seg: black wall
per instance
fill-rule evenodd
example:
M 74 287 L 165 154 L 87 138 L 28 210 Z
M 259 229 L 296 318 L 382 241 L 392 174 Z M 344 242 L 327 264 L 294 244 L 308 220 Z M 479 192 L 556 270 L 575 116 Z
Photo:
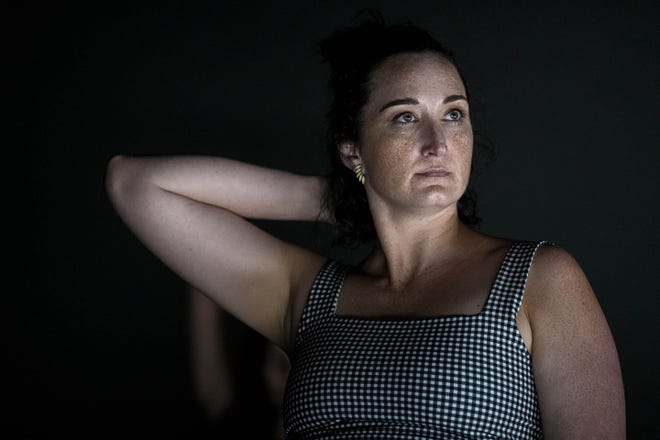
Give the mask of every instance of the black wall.
M 222 155 L 301 173 L 320 173 L 326 171 L 322 148 L 326 71 L 316 58 L 316 42 L 336 26 L 346 24 L 358 7 L 377 6 L 392 20 L 407 18 L 430 30 L 456 52 L 470 83 L 477 126 L 494 141 L 499 157 L 479 182 L 483 231 L 518 238 L 553 240 L 570 251 L 581 263 L 603 307 L 618 345 L 626 388 L 629 438 L 650 438 L 658 436 L 658 266 L 658 160 L 658 7 L 652 2 L 454 2 L 436 0 L 420 2 L 240 2 L 211 2 L 206 6 L 119 6 L 117 2 L 84 7 L 30 5 L 6 12 L 12 48 L 7 66 L 10 126 L 18 135 L 7 141 L 5 217 L 19 225 L 7 228 L 8 247 L 6 363 L 10 367 L 7 420 L 25 433 L 42 431 L 98 435 L 109 431 L 186 432 L 196 421 L 187 360 L 186 301 L 182 282 L 142 247 L 112 211 L 103 188 L 105 165 L 113 154 L 205 153 Z M 273 233 L 313 247 L 309 225 L 266 225 Z

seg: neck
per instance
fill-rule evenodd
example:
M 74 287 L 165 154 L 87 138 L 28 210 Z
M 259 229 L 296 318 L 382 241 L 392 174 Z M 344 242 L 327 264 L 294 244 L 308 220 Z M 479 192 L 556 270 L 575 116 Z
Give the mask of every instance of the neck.
M 385 279 L 389 287 L 396 290 L 403 289 L 420 275 L 430 270 L 436 270 L 455 258 L 458 250 L 474 241 L 478 234 L 460 222 L 455 204 L 444 209 L 425 216 L 416 215 L 374 215 L 374 222 L 379 242 L 362 266 L 365 273 Z

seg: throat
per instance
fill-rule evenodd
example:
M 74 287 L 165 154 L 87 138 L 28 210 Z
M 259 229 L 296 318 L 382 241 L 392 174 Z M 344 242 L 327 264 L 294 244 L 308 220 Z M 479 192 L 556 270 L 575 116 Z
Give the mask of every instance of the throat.
M 484 251 L 484 245 L 488 243 L 481 234 L 477 233 L 459 222 L 444 221 L 441 226 L 428 228 L 429 224 L 417 227 L 407 223 L 404 228 L 389 228 L 387 233 L 379 234 L 378 244 L 360 267 L 363 272 L 377 278 L 386 278 L 386 284 L 393 290 L 405 290 L 429 278 L 445 277 L 442 273 L 455 273 L 470 264 L 469 260 Z

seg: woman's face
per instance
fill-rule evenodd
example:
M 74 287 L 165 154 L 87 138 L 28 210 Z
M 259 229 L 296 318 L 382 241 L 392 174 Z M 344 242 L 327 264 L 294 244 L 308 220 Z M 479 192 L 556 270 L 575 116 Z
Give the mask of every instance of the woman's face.
M 400 53 L 388 58 L 372 72 L 369 85 L 369 96 L 362 112 L 360 139 L 357 145 L 341 145 L 345 163 L 352 167 L 358 163 L 362 164 L 366 179 L 365 187 L 371 203 L 378 202 L 407 209 L 415 209 L 423 207 L 435 209 L 455 205 L 466 189 L 469 177 L 472 156 L 473 136 L 465 88 L 454 66 L 435 53 Z

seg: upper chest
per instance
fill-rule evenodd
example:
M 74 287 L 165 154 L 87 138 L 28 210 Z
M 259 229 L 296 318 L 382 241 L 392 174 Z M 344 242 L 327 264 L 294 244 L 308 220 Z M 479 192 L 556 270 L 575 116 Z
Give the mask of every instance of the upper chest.
M 491 251 L 477 254 L 453 263 L 438 267 L 420 274 L 402 289 L 392 289 L 381 279 L 357 273 L 347 275 L 337 300 L 336 315 L 348 317 L 381 318 L 425 318 L 456 315 L 475 315 L 481 312 L 488 299 L 507 252 L 508 247 L 502 246 Z

